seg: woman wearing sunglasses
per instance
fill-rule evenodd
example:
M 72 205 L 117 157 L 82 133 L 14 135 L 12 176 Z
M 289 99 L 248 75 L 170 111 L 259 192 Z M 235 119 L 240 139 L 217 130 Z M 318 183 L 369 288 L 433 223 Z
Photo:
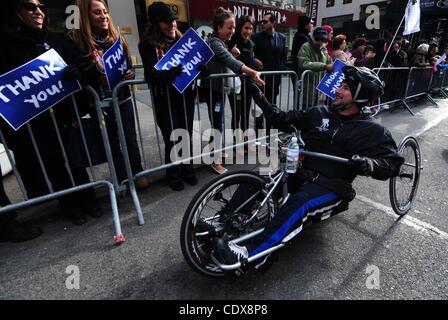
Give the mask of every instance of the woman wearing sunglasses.
M 0 52 L 0 74 L 4 74 L 19 67 L 41 55 L 52 48 L 65 58 L 62 48 L 63 44 L 52 34 L 46 29 L 48 18 L 45 5 L 38 0 L 18 0 L 12 4 L 8 13 L 7 29 L 1 31 L 6 37 L 5 45 Z M 24 126 L 15 132 L 5 121 L 1 120 L 0 125 L 9 148 L 13 151 L 17 168 L 23 181 L 28 197 L 33 198 L 45 195 L 50 192 L 27 126 Z M 55 127 L 49 111 L 41 114 L 29 122 L 31 129 L 50 183 L 54 192 L 74 187 L 65 165 Z M 62 212 L 72 219 L 74 224 L 79 225 L 86 222 L 86 214 L 98 216 L 102 213 L 97 205 L 93 189 L 79 193 L 71 194 L 60 198 Z M 59 127 L 59 131 L 64 139 L 64 127 L 71 122 L 72 114 L 71 100 L 67 99 L 56 104 L 52 109 Z M 31 239 L 41 233 L 38 229 L 23 229 L 19 227 L 0 232 L 0 240 L 9 241 L 22 241 Z M 72 170 L 73 177 L 76 184 L 82 184 L 89 181 L 82 180 L 87 174 L 85 170 Z

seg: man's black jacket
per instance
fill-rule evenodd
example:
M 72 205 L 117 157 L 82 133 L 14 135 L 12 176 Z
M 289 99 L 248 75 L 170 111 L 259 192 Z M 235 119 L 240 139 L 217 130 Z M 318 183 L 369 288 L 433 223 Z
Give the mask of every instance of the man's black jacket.
M 290 125 L 294 126 L 302 132 L 302 136 L 306 144 L 306 150 L 316 152 L 324 153 L 348 159 L 355 155 L 359 155 L 373 159 L 376 167 L 371 175 L 374 179 L 385 180 L 398 175 L 400 167 L 404 161 L 403 157 L 398 154 L 397 146 L 389 131 L 372 117 L 361 113 L 354 116 L 347 117 L 339 115 L 333 108 L 325 106 L 318 106 L 304 111 L 296 111 L 285 112 L 276 107 L 265 111 L 265 116 L 270 118 L 274 127 L 285 132 L 289 132 L 293 130 Z M 356 172 L 351 165 L 313 157 L 305 157 L 303 164 L 303 169 L 312 171 L 322 177 L 322 183 L 344 198 L 352 198 L 342 190 L 351 190 L 351 184 L 356 177 Z
M 255 45 L 254 48 L 255 57 L 263 63 L 264 71 L 275 71 L 286 70 L 287 54 L 286 43 L 286 39 L 284 35 L 280 33 L 276 32 L 273 33 L 273 38 L 274 46 L 272 45 L 270 36 L 266 32 L 262 31 L 263 32 L 259 32 L 252 36 L 252 40 Z

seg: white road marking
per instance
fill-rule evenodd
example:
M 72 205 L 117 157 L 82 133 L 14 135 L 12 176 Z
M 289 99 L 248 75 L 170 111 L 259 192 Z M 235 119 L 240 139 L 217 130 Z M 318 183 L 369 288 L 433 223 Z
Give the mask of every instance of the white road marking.
M 416 132 L 416 133 L 412 135 L 417 138 L 418 137 L 422 135 L 426 132 L 428 131 L 439 124 L 443 121 L 448 118 L 448 113 L 445 113 L 439 116 L 435 119 L 429 122 L 424 126 L 422 130 Z
M 428 223 L 422 221 L 416 218 L 407 215 L 401 219 L 400 222 L 408 226 L 413 228 L 417 231 L 436 235 L 440 238 L 444 240 L 448 240 L 448 233 L 447 233 Z M 386 206 L 380 203 L 378 203 L 370 199 L 360 195 L 357 195 L 356 199 L 368 205 L 386 213 L 397 218 L 399 217 L 396 215 L 392 208 Z

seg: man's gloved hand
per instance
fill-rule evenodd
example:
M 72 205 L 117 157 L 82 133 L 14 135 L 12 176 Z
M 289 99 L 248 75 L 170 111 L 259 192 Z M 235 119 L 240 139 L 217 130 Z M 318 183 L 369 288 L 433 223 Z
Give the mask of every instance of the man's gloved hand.
M 256 104 L 262 109 L 264 113 L 267 113 L 272 112 L 273 106 L 272 104 L 268 102 L 260 88 L 259 88 L 257 84 L 251 82 L 251 86 L 252 96 Z
M 302 182 L 303 181 L 314 183 L 319 177 L 319 174 L 311 170 L 303 169 L 305 168 L 300 168 L 299 170 L 298 168 L 296 175 L 295 173 L 295 177 L 299 178 Z
M 374 172 L 375 166 L 373 159 L 366 157 L 362 157 L 358 155 L 354 155 L 350 161 L 349 163 L 354 167 L 357 174 L 360 175 L 365 176 L 369 176 Z
M 81 72 L 78 67 L 77 67 L 73 65 L 68 65 L 63 71 L 63 72 L 62 76 L 64 80 L 76 80 L 81 78 L 82 76 Z

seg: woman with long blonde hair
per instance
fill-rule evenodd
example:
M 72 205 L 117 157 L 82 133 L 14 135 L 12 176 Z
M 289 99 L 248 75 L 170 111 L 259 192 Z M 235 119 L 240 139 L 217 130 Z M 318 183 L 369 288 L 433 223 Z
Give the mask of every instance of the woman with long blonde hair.
M 82 82 L 93 87 L 103 99 L 111 97 L 111 91 L 108 86 L 102 59 L 103 54 L 115 43 L 120 35 L 114 26 L 105 0 L 76 0 L 75 5 L 80 9 L 80 28 L 71 30 L 68 34 L 68 38 L 73 42 L 74 46 L 72 58 L 74 63 L 80 69 Z M 129 89 L 125 87 L 119 92 L 120 110 L 133 175 L 143 170 L 138 146 L 135 126 L 134 109 Z M 118 140 L 118 135 L 116 121 L 112 108 L 106 108 L 105 113 L 107 127 L 119 183 L 127 179 L 123 158 Z M 124 80 L 130 80 L 135 78 L 130 58 L 130 53 L 124 37 L 121 37 L 127 61 L 128 68 L 124 76 Z M 138 188 L 142 189 L 148 186 L 148 180 L 144 177 L 136 181 Z M 91 116 L 95 118 L 95 112 L 91 112 Z

